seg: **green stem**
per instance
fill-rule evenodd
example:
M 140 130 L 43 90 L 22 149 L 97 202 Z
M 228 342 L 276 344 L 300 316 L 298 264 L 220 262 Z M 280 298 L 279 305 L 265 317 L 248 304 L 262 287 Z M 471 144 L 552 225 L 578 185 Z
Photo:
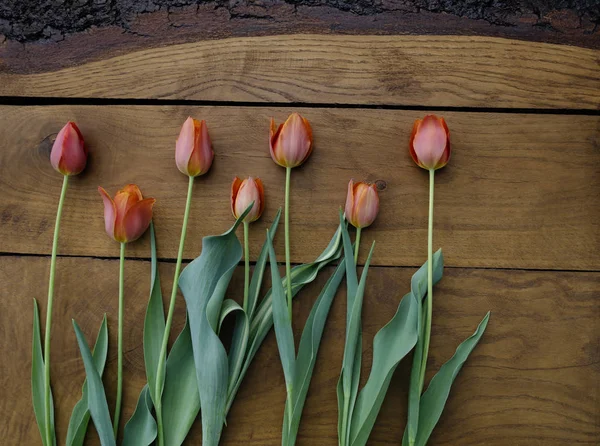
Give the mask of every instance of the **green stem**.
M 119 284 L 119 297 L 118 320 L 118 366 L 117 391 L 115 411 L 113 424 L 113 428 L 115 439 L 117 438 L 121 408 L 123 379 L 123 329 L 124 307 L 124 277 L 125 243 L 120 243 L 120 261 Z
M 434 178 L 435 170 L 431 169 L 429 172 L 430 176 L 429 198 L 428 238 L 428 265 L 427 269 L 428 273 L 428 288 L 426 300 L 427 306 L 426 323 L 423 329 L 424 331 L 424 343 L 421 368 L 420 374 L 419 387 L 422 391 L 424 385 L 425 373 L 428 355 L 431 334 L 432 318 L 433 286 L 433 246 L 432 242 L 433 232 L 433 217 L 434 195 Z
M 244 293 L 243 308 L 246 313 L 248 312 L 249 287 L 250 277 L 250 269 L 249 246 L 249 223 L 245 221 L 243 222 L 244 234 L 244 244 L 245 266 L 245 272 Z
M 292 291 L 291 274 L 290 251 L 289 222 L 289 213 L 290 191 L 291 168 L 287 166 L 286 171 L 285 194 L 285 248 L 286 266 L 287 288 L 287 299 L 290 322 L 292 319 Z
M 51 404 L 50 391 L 50 361 L 52 312 L 53 306 L 54 284 L 56 265 L 56 261 L 58 241 L 62 212 L 68 184 L 68 175 L 64 175 L 62 187 L 58 205 L 53 239 L 49 281 L 45 335 L 44 359 L 45 381 L 45 412 L 46 434 L 47 445 L 53 445 L 53 426 L 51 425 L 50 408 Z
M 190 176 L 188 186 L 187 197 L 177 259 L 168 313 L 161 348 L 156 375 L 156 380 L 155 395 L 156 401 L 154 402 L 156 412 L 158 431 L 158 446 L 164 446 L 164 441 L 162 415 L 162 404 L 161 400 L 164 377 L 165 369 L 164 364 L 166 359 L 167 347 L 175 307 L 175 303 L 178 289 L 178 284 L 183 254 L 192 195 L 194 177 Z
M 354 259 L 356 265 L 357 263 L 359 251 L 359 247 L 361 238 L 361 234 L 362 228 L 357 228 L 356 233 L 355 250 L 354 255 Z

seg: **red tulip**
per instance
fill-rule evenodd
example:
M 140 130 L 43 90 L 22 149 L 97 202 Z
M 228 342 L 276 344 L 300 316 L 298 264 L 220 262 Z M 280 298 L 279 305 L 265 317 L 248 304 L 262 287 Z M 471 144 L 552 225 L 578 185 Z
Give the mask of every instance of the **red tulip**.
M 243 220 L 248 223 L 256 221 L 263 213 L 265 204 L 264 195 L 264 190 L 262 182 L 259 178 L 250 177 L 242 181 L 236 176 L 232 182 L 231 191 L 231 204 L 232 212 L 235 218 L 239 218 L 253 201 L 253 207 Z
M 430 170 L 436 170 L 442 168 L 448 163 L 451 153 L 449 131 L 444 119 L 433 115 L 427 115 L 423 120 L 417 119 L 414 124 L 410 141 L 410 153 L 413 159 L 420 167 Z
M 205 120 L 199 121 L 188 116 L 182 127 L 178 138 L 176 142 L 176 163 L 179 170 L 186 175 L 193 177 L 205 174 L 211 167 L 214 156 L 214 153 Z
M 296 167 L 304 163 L 311 153 L 313 144 L 312 134 L 312 130 L 309 122 L 298 113 L 292 113 L 285 122 L 277 127 L 273 119 L 271 119 L 270 134 L 270 152 L 271 156 L 276 163 L 282 167 L 291 168 Z
M 54 143 L 51 151 L 50 160 L 53 168 L 64 175 L 76 175 L 83 171 L 86 165 L 87 157 L 87 149 L 85 146 L 83 137 L 77 126 L 74 122 L 69 121 L 59 132 Z
M 348 187 L 348 191 L 345 209 L 345 219 L 357 228 L 363 228 L 372 224 L 378 214 L 379 208 L 379 200 L 377 188 L 375 184 L 360 182 L 355 183 L 354 180 L 350 180 Z
M 103 188 L 99 186 L 98 190 L 102 197 L 104 202 L 104 206 L 105 228 L 108 235 L 117 241 L 122 243 L 129 242 L 136 240 L 146 231 L 150 224 L 152 219 L 152 210 L 156 200 L 153 198 L 144 199 L 140 190 L 137 185 L 130 184 L 118 191 L 113 200 Z

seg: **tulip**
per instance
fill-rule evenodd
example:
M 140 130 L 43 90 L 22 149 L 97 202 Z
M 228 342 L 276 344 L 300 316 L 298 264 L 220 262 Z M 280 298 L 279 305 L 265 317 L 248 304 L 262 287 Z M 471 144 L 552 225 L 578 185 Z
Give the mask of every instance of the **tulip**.
M 237 177 L 235 177 L 231 187 L 231 204 L 232 212 L 235 218 L 239 218 L 250 205 L 254 201 L 253 206 L 249 213 L 244 217 L 244 222 L 250 223 L 255 221 L 260 218 L 264 210 L 264 190 L 262 182 L 259 178 L 250 177 L 242 181 Z
M 292 295 L 289 228 L 289 202 L 291 169 L 304 163 L 311 153 L 313 144 L 311 127 L 307 119 L 303 118 L 299 113 L 292 113 L 284 123 L 276 126 L 275 122 L 271 117 L 270 132 L 270 153 L 273 160 L 279 165 L 286 168 L 285 193 L 285 247 L 287 286 L 287 299 L 289 315 L 291 320 L 292 314 Z
M 69 121 L 59 132 L 53 145 L 50 156 L 51 165 L 56 170 L 64 175 L 76 175 L 83 171 L 86 165 L 87 157 L 87 151 L 82 134 L 74 122 Z
M 154 198 L 143 199 L 140 189 L 135 184 L 130 184 L 118 191 L 113 200 L 103 188 L 99 186 L 98 190 L 102 197 L 104 202 L 104 207 L 105 227 L 107 234 L 115 240 L 121 243 L 125 243 L 133 241 L 137 239 L 146 231 L 150 224 L 152 219 L 152 209 L 155 202 Z
M 363 182 L 355 182 L 351 179 L 348 185 L 348 191 L 345 209 L 345 217 L 354 227 L 361 229 L 372 224 L 378 214 L 379 208 L 379 199 L 376 185 Z
M 176 142 L 176 165 L 181 172 L 191 177 L 193 177 L 205 174 L 211 167 L 214 156 L 214 153 L 205 120 L 199 121 L 188 116 L 182 127 L 178 138 Z
M 422 119 L 417 119 L 414 124 L 410 141 L 410 153 L 416 164 L 425 169 L 434 170 L 442 168 L 448 163 L 451 153 L 449 131 L 444 119 L 433 115 L 429 115 Z
M 277 127 L 274 120 L 271 118 L 270 135 L 270 154 L 274 161 L 280 166 L 288 168 L 293 168 L 303 164 L 310 155 L 312 151 L 313 140 L 312 139 L 312 130 L 308 120 L 304 118 L 298 113 L 292 113 L 285 122 Z

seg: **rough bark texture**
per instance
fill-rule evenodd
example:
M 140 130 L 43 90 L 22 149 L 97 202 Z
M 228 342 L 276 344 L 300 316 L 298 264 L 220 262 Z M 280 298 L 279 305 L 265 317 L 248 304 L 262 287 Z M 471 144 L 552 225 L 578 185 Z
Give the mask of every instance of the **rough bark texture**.
M 496 36 L 576 45 L 594 48 L 600 47 L 600 3 L 596 0 L 360 0 L 211 0 L 0 0 L 0 56 L 3 60 L 0 70 L 16 72 L 46 71 L 141 48 L 203 39 L 303 32 L 361 34 L 459 34 Z

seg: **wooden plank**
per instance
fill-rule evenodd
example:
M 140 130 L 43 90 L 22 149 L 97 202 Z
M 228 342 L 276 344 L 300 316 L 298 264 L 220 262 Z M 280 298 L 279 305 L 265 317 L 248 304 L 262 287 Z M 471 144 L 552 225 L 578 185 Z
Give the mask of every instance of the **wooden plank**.
M 598 360 L 600 303 L 600 273 L 448 269 L 436 291 L 429 377 L 452 355 L 458 343 L 471 334 L 487 310 L 493 311 L 486 334 L 457 378 L 447 408 L 431 441 L 431 445 L 497 445 L 516 444 L 539 445 L 594 444 L 600 439 L 600 397 Z M 118 260 L 60 258 L 58 264 L 52 346 L 52 381 L 57 410 L 59 443 L 63 443 L 72 406 L 79 397 L 84 372 L 70 321 L 75 317 L 90 340 L 94 337 L 104 312 L 109 316 L 110 348 L 105 380 L 108 390 L 109 407 L 113 407 L 116 376 L 116 323 Z M 49 262 L 48 258 L 5 256 L 0 258 L 0 275 L 3 310 L 0 314 L 0 343 L 4 358 L 0 383 L 4 392 L 0 404 L 0 427 L 10 444 L 37 444 L 39 439 L 31 405 L 29 376 L 32 297 L 40 298 L 43 316 Z M 256 357 L 230 413 L 222 444 L 279 445 L 285 388 L 274 336 L 271 332 Z M 299 440 L 299 445 L 336 445 L 337 406 L 335 388 L 342 358 L 345 315 L 345 293 L 340 289 L 327 324 L 306 405 Z M 142 344 L 142 324 L 149 287 L 149 262 L 127 260 L 125 267 L 125 382 L 123 415 L 126 420 L 133 410 L 138 393 L 145 381 Z M 369 374 L 372 336 L 394 315 L 398 301 L 407 289 L 414 268 L 375 268 L 370 271 L 364 306 L 363 378 Z M 371 438 L 371 445 L 398 444 L 404 427 L 410 360 L 403 361 L 396 374 Z M 327 268 L 294 304 L 296 339 L 312 304 L 332 268 Z M 174 263 L 160 264 L 165 297 L 170 289 Z M 179 296 L 174 322 L 174 333 L 178 333 L 184 322 L 184 300 Z M 240 290 L 244 275 L 241 266 L 235 273 L 231 290 Z M 199 444 L 200 424 L 195 423 L 189 444 Z M 239 297 L 239 292 L 229 291 L 230 297 Z
M 231 179 L 236 175 L 256 175 L 264 180 L 268 204 L 262 220 L 251 228 L 251 252 L 256 257 L 264 238 L 264 231 L 283 202 L 284 170 L 273 163 L 268 153 L 268 117 L 283 120 L 291 108 L 62 106 L 58 107 L 3 107 L 0 139 L 5 147 L 0 152 L 0 252 L 49 254 L 61 179 L 48 162 L 52 136 L 69 119 L 77 120 L 88 142 L 91 155 L 87 172 L 71 181 L 61 231 L 60 254 L 117 257 L 118 246 L 104 234 L 103 209 L 97 188 L 100 184 L 112 192 L 130 182 L 138 183 L 145 194 L 157 198 L 155 217 L 161 258 L 176 257 L 187 181 L 174 165 L 174 141 L 187 115 L 207 119 L 217 156 L 210 173 L 196 181 L 185 258 L 194 258 L 201 250 L 201 236 L 221 233 L 232 223 L 229 201 Z M 600 196 L 600 159 L 598 151 L 599 117 L 550 115 L 546 116 L 478 113 L 445 113 L 455 147 L 450 165 L 436 174 L 435 245 L 444 247 L 448 265 L 459 266 L 596 270 L 600 268 L 599 238 Z M 425 112 L 381 110 L 302 109 L 314 127 L 316 149 L 308 162 L 292 174 L 292 261 L 309 262 L 325 247 L 338 223 L 338 208 L 344 204 L 348 179 L 377 181 L 381 189 L 381 212 L 375 224 L 364 232 L 365 244 L 376 238 L 379 242 L 374 262 L 380 265 L 419 266 L 426 256 L 428 178 L 425 171 L 416 167 L 406 150 L 413 120 Z M 128 247 L 128 256 L 149 257 L 147 238 Z M 283 252 L 282 237 L 277 237 L 277 252 Z
M 557 108 L 598 109 L 600 102 L 600 74 L 597 50 L 496 38 L 455 36 L 346 36 L 288 35 L 204 41 L 142 50 L 60 70 L 29 75 L 0 73 L 0 95 L 19 96 L 188 99 L 226 101 L 335 103 L 437 106 Z

